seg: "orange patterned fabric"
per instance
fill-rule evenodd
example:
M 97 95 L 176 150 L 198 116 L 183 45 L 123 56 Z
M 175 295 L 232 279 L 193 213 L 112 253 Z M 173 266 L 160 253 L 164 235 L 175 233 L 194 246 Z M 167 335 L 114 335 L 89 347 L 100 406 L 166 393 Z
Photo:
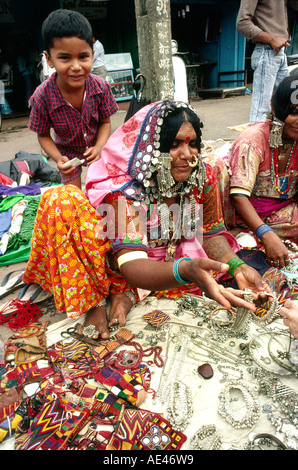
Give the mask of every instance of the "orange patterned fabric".
M 78 188 L 69 185 L 47 190 L 42 196 L 37 213 L 32 241 L 31 254 L 23 278 L 26 283 L 37 283 L 45 290 L 53 293 L 58 312 L 66 312 L 69 317 L 74 318 L 79 316 L 86 312 L 111 293 L 130 291 L 130 287 L 120 274 L 114 273 L 106 264 L 106 255 L 111 249 L 111 240 L 95 238 L 100 217 L 84 195 Z

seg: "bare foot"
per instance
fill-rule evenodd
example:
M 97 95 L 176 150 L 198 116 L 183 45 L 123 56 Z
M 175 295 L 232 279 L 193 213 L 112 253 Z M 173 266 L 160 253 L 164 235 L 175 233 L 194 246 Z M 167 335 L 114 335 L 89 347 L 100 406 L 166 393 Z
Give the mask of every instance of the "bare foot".
M 90 309 L 86 314 L 85 320 L 83 325 L 79 325 L 78 329 L 78 333 L 83 334 L 83 329 L 88 326 L 94 325 L 96 330 L 96 331 L 92 337 L 94 339 L 100 338 L 105 339 L 109 338 L 110 334 L 109 333 L 107 317 L 106 310 L 106 305 L 97 306 Z
M 126 322 L 126 318 L 133 305 L 132 300 L 124 293 L 119 294 L 110 294 L 111 305 L 109 315 L 109 326 L 114 326 L 112 325 L 118 324 L 121 326 L 125 326 Z

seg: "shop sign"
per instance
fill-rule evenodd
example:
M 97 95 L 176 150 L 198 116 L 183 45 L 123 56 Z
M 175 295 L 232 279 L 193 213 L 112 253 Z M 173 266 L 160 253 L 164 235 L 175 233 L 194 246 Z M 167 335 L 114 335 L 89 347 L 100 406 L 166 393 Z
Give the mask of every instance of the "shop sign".
M 100 1 L 92 0 L 62 0 L 63 9 L 78 11 L 90 20 L 95 19 L 107 19 L 107 8 L 109 0 Z
M 11 4 L 11 0 L 0 0 L 0 23 L 14 23 L 14 18 L 13 9 Z

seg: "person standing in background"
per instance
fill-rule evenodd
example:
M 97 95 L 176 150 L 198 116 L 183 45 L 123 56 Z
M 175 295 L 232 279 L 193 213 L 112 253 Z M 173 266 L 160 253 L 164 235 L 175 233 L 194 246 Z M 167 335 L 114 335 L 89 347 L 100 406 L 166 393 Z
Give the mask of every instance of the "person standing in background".
M 29 62 L 27 59 L 26 55 L 21 53 L 17 57 L 17 62 L 18 70 L 20 77 L 21 77 L 23 86 L 25 98 L 25 108 L 27 109 L 29 106 L 29 100 L 31 95 L 33 91 L 32 78 L 31 79 L 32 70 L 32 66 L 31 68 Z
M 51 76 L 55 71 L 55 68 L 50 67 L 46 59 L 46 57 L 44 53 L 42 53 L 41 61 L 42 67 L 42 71 L 41 82 L 45 80 Z
M 273 92 L 285 77 L 289 75 L 287 62 L 286 49 L 289 45 L 290 35 L 288 21 L 288 6 L 298 11 L 298 0 L 241 0 L 240 8 L 238 14 L 236 25 L 237 31 L 256 44 L 251 59 L 251 66 L 254 72 L 253 79 L 253 88 L 251 109 L 250 116 L 250 123 L 262 122 L 266 121 L 267 114 L 271 111 L 270 103 Z
M 99 40 L 94 37 L 93 38 L 93 47 L 94 53 L 93 64 L 92 73 L 93 73 L 105 79 L 107 74 L 107 70 L 105 66 L 104 59 L 104 48 L 102 44 Z

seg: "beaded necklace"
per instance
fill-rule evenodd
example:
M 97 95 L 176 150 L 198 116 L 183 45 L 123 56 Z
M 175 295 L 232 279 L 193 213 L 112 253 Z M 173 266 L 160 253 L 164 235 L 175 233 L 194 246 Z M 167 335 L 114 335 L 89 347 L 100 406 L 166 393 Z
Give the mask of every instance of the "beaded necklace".
M 294 171 L 293 168 L 295 157 L 297 140 L 296 142 L 296 138 L 293 143 L 288 161 L 285 170 L 283 174 L 279 174 L 278 169 L 278 152 L 276 148 L 272 148 L 271 174 L 272 184 L 275 185 L 276 191 L 282 196 L 286 194 L 289 190 L 291 186 Z M 286 188 L 282 189 L 285 183 L 288 178 L 288 183 Z M 279 178 L 281 178 L 281 183 L 282 184 L 278 185 Z M 289 172 L 290 173 L 289 177 L 285 175 Z

